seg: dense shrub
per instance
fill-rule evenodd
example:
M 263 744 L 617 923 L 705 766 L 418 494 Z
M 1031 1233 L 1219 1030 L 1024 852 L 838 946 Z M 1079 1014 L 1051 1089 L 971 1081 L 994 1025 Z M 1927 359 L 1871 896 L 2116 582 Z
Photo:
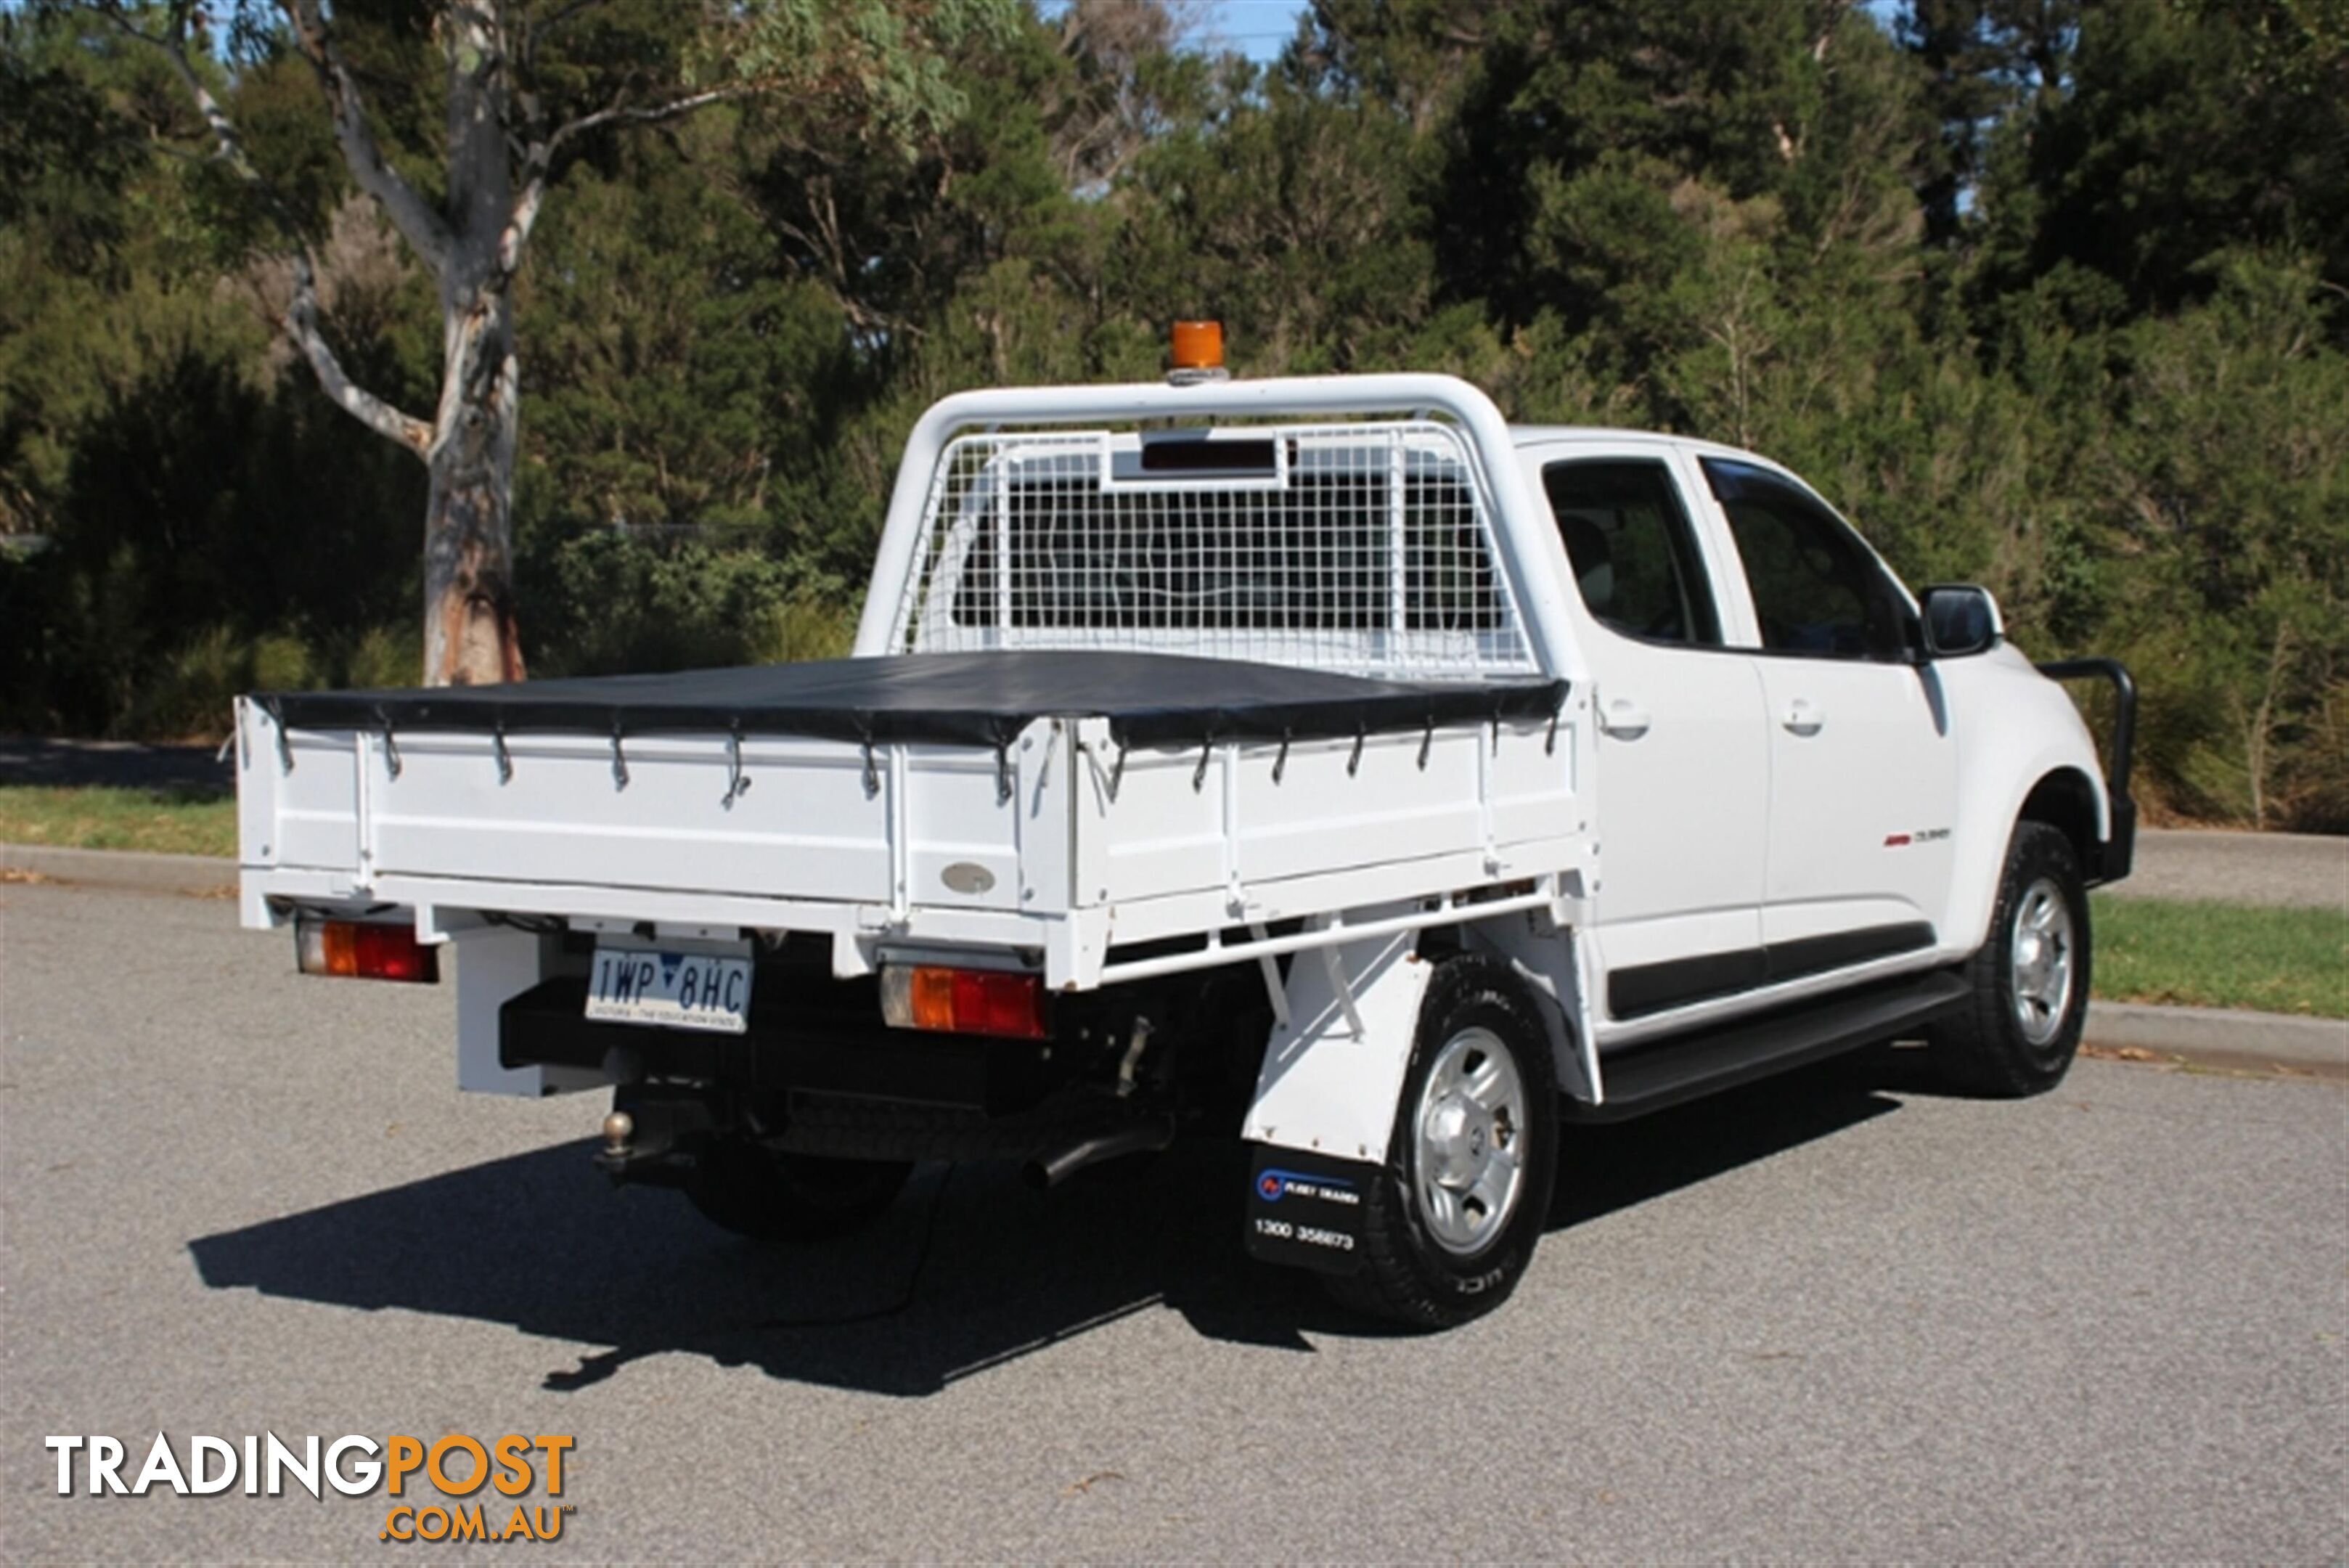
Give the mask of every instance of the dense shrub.
M 771 102 L 585 143 L 543 218 L 520 281 L 522 442 L 515 501 L 522 642 L 536 675 L 826 656 L 846 648 L 904 434 L 932 399 L 967 385 L 1152 378 L 1169 317 L 1221 317 L 1241 375 L 1429 368 L 1479 381 L 1516 419 L 1664 427 L 1760 448 L 1812 477 L 1912 579 L 1989 584 L 2029 653 L 2114 652 L 2136 666 L 2145 695 L 2139 778 L 2149 810 L 2254 826 L 2349 829 L 2349 37 L 2328 9 L 2251 0 L 1911 0 L 1896 7 L 1602 0 L 1489 5 L 1318 0 L 1295 46 L 1269 70 L 1185 47 L 1155 0 L 1078 0 L 964 42 L 950 67 L 962 110 L 904 142 L 860 121 Z M 182 92 L 145 52 L 33 7 L 0 21 L 0 727 L 119 734 L 203 733 L 253 684 L 404 683 L 417 673 L 422 467 L 332 409 L 274 335 L 266 233 L 216 168 L 157 150 L 194 145 Z M 440 350 L 428 281 L 341 172 L 311 81 L 265 49 L 222 67 L 222 92 L 315 233 L 329 334 L 356 377 L 409 410 L 430 410 Z

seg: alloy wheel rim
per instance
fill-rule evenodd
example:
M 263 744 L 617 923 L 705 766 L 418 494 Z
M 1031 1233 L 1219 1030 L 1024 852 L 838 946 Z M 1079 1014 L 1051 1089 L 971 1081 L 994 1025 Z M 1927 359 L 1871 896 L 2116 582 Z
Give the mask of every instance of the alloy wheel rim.
M 2069 903 L 2054 879 L 2042 877 L 2028 887 L 2018 905 L 2010 943 L 2013 1004 L 2019 1030 L 2032 1045 L 2044 1045 L 2052 1041 L 2063 1026 L 2071 1002 L 2076 967 L 2075 929 Z
M 1511 1053 L 1491 1031 L 1474 1026 L 1453 1036 L 1440 1051 L 1426 1077 L 1414 1118 L 1414 1178 L 1422 1217 L 1435 1244 L 1454 1256 L 1471 1257 L 1493 1244 L 1513 1214 L 1524 1183 L 1523 1139 L 1528 1121 L 1524 1082 Z

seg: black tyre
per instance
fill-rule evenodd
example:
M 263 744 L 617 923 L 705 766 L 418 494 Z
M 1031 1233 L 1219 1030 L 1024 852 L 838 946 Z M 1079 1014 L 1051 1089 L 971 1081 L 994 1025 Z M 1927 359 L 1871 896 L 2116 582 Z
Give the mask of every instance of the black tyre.
M 778 1152 L 746 1137 L 718 1138 L 702 1150 L 684 1191 L 695 1209 L 709 1220 L 737 1234 L 769 1241 L 815 1241 L 846 1234 L 874 1221 L 890 1207 L 912 1169 L 910 1163 L 842 1159 Z
M 1507 966 L 1485 958 L 1465 955 L 1444 961 L 1433 977 L 1423 1001 L 1383 1171 L 1370 1185 L 1361 1214 L 1362 1268 L 1355 1274 L 1326 1277 L 1333 1296 L 1365 1314 L 1424 1328 L 1453 1327 L 1495 1308 L 1510 1294 L 1526 1272 L 1546 1222 L 1555 1176 L 1558 1119 L 1556 1082 L 1547 1032 Z
M 2047 824 L 2026 820 L 2016 824 L 1986 941 L 1961 970 L 1972 991 L 1963 1008 L 1935 1024 L 1929 1034 L 1935 1064 L 1944 1082 L 1961 1092 L 1991 1097 L 2022 1097 L 2051 1090 L 2064 1078 L 2077 1051 L 2088 1001 L 2093 955 L 2088 907 L 2078 857 L 2066 835 Z

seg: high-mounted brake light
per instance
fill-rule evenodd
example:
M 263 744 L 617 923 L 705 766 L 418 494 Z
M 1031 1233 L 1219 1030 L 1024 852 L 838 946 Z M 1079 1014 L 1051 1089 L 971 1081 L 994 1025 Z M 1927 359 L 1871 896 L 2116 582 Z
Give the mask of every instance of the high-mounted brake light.
M 1223 331 L 1219 321 L 1175 321 L 1172 328 L 1170 384 L 1182 385 L 1229 379 L 1225 365 Z
M 880 974 L 884 1019 L 891 1027 L 1034 1039 L 1045 1037 L 1044 999 L 1040 978 L 1031 973 L 918 965 L 885 965 Z
M 300 973 L 430 983 L 438 981 L 437 950 L 419 943 L 411 927 L 388 923 L 304 918 L 296 922 L 297 962 Z

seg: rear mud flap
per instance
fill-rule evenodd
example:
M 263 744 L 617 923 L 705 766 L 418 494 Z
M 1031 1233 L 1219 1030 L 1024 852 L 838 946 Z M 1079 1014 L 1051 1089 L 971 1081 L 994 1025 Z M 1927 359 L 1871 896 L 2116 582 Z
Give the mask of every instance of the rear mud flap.
M 1361 1266 L 1361 1215 L 1372 1181 L 1380 1178 L 1381 1168 L 1372 1163 L 1332 1158 L 1317 1153 L 1255 1144 L 1252 1147 L 1250 1192 L 1247 1205 L 1247 1244 L 1249 1254 L 1259 1261 L 1334 1273 L 1351 1273 Z

